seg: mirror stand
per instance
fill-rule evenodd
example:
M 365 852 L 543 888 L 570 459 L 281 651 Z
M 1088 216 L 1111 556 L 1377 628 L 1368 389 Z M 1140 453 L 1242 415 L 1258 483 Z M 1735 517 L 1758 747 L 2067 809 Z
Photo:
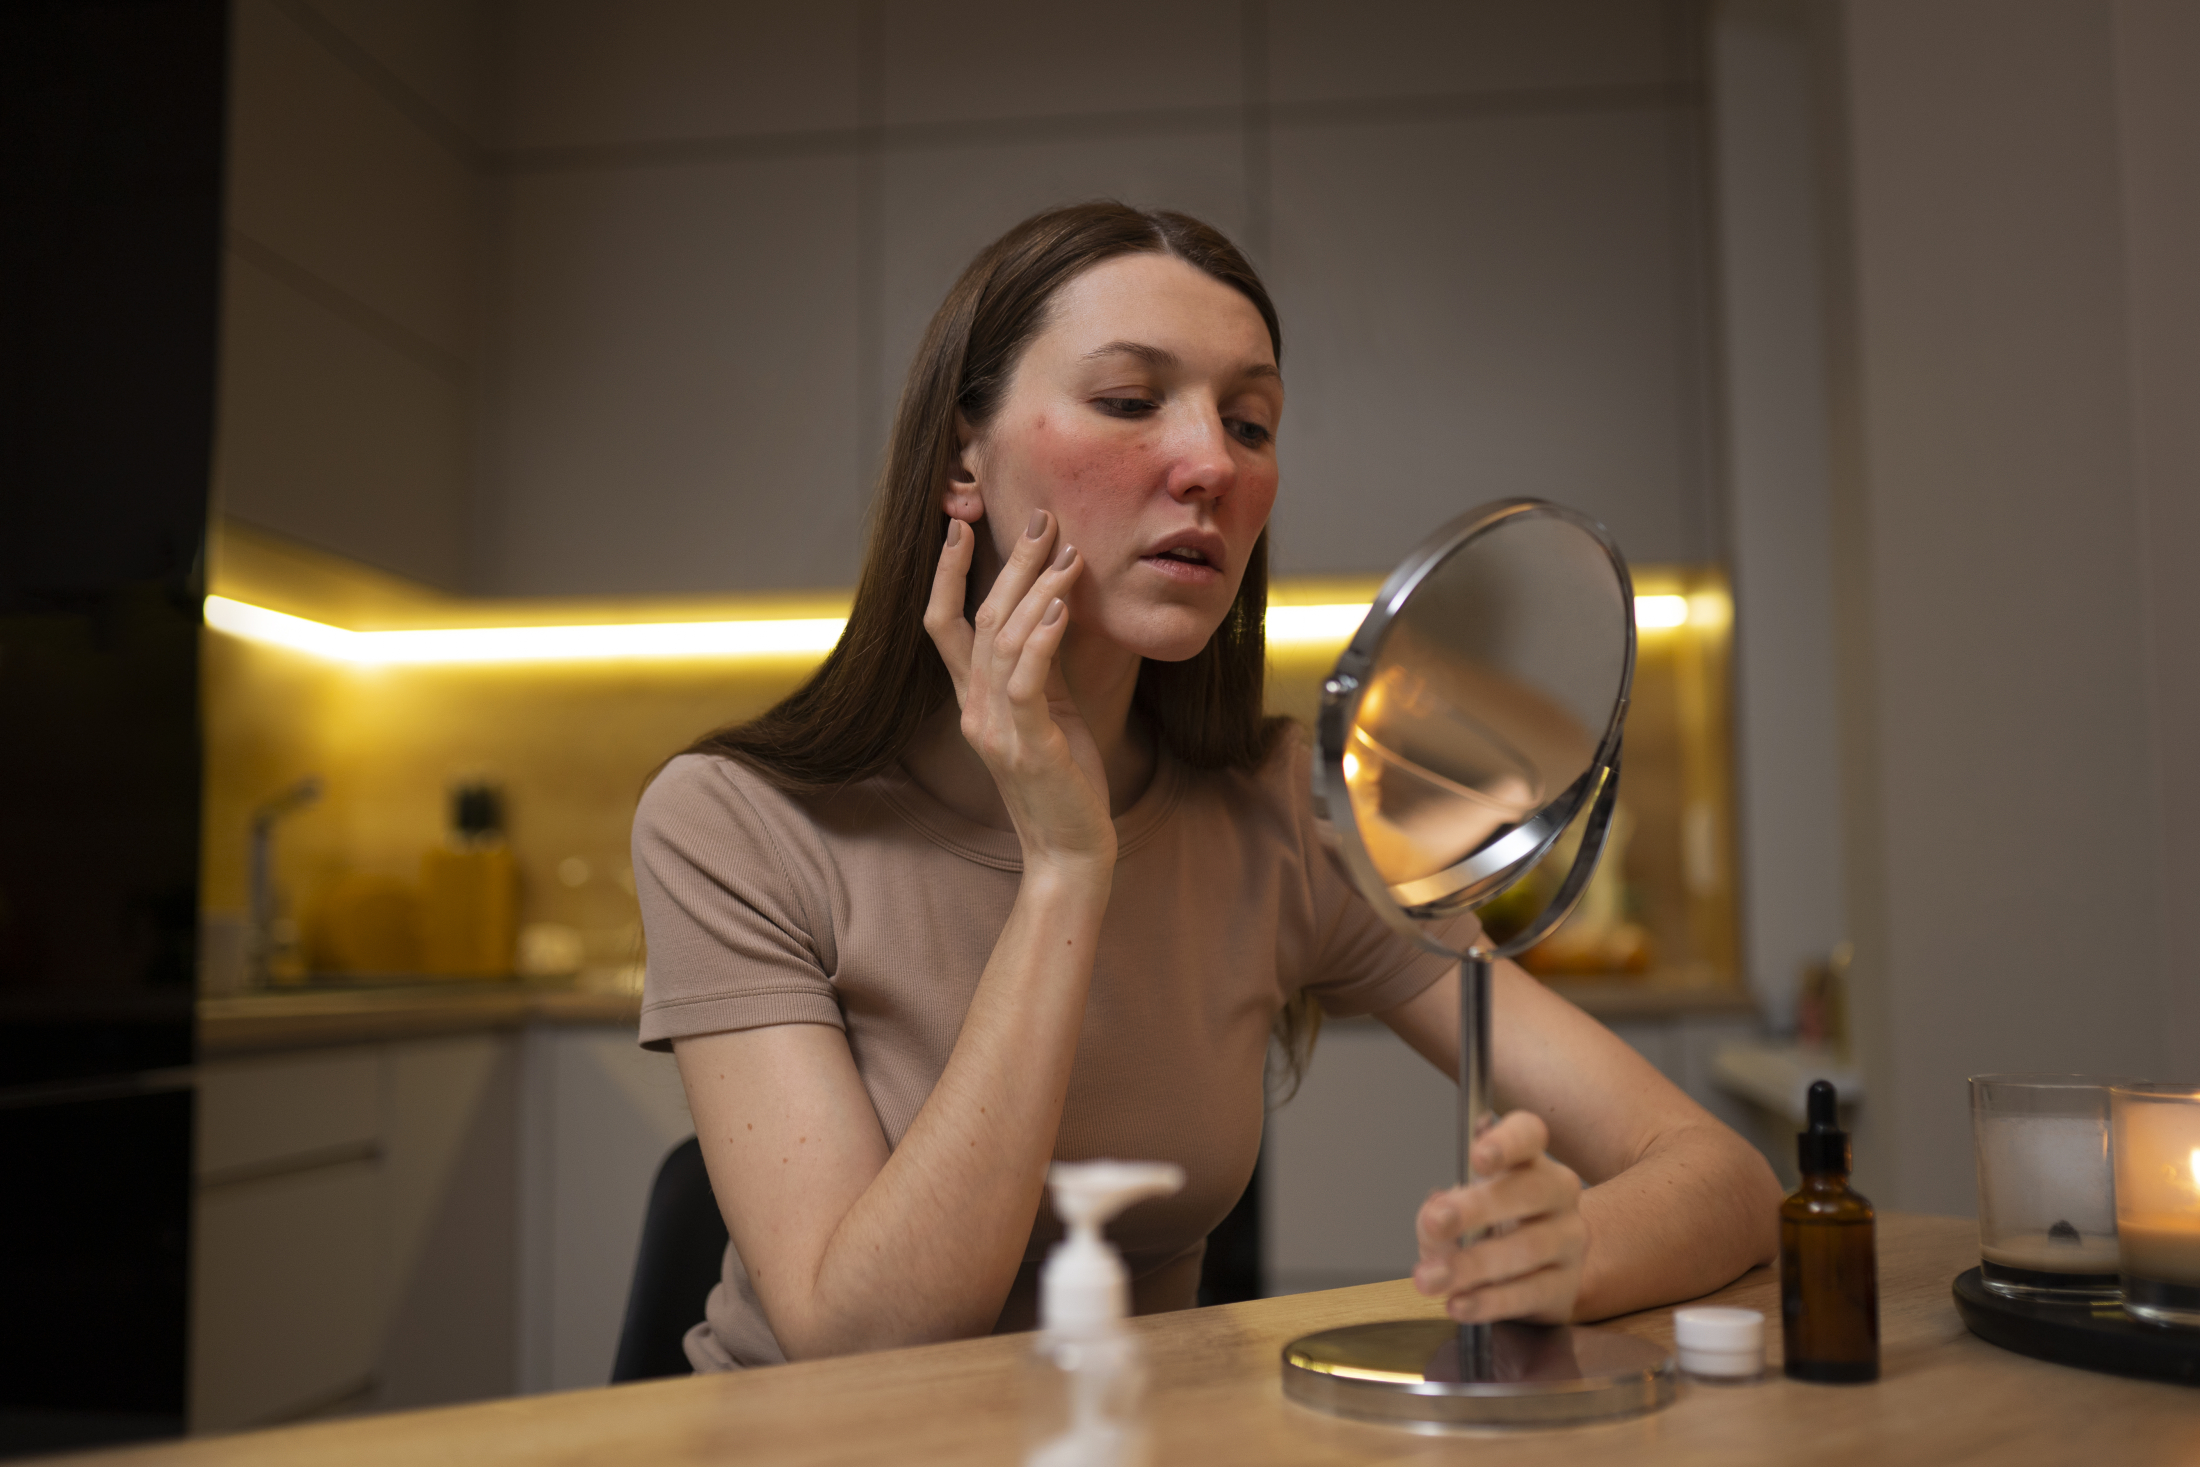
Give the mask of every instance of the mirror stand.
M 1629 1335 L 1579 1326 L 1413 1320 L 1342 1327 L 1294 1340 L 1283 1353 L 1285 1395 L 1317 1410 L 1392 1423 L 1446 1426 L 1561 1425 L 1640 1414 L 1670 1404 L 1676 1391 L 1674 1359 L 1664 1347 Z M 1609 827 L 1617 784 L 1616 756 L 1583 833 L 1581 848 L 1556 898 L 1530 929 L 1492 948 L 1473 947 L 1460 956 L 1460 1069 L 1458 1097 L 1458 1174 L 1462 1187 L 1474 1181 L 1471 1146 L 1492 1113 L 1490 1082 L 1491 998 L 1494 962 L 1531 947 L 1570 913 L 1595 865 Z
M 1461 958 L 1457 970 L 1460 990 L 1457 1173 L 1461 1188 L 1471 1184 L 1475 1177 L 1472 1161 L 1472 1143 L 1492 1117 L 1490 1080 L 1491 993 L 1493 978 L 1493 959 L 1477 947 Z M 1485 1322 L 1458 1325 L 1457 1351 L 1462 1380 L 1491 1380 L 1494 1370 L 1494 1326 Z M 1461 1237 L 1462 1247 L 1474 1239 Z
M 1480 507 L 1436 531 L 1391 575 L 1322 690 L 1313 791 L 1316 814 L 1341 866 L 1380 916 L 1423 949 L 1459 962 L 1458 1182 L 1473 1182 L 1472 1146 L 1491 1113 L 1491 1001 L 1494 962 L 1527 951 L 1565 920 L 1585 892 L 1611 828 L 1635 648 L 1632 584 L 1616 543 L 1588 516 L 1544 501 L 1517 498 Z M 1294 1401 L 1337 1414 L 1412 1426 L 1555 1425 L 1640 1414 L 1674 1399 L 1675 1361 L 1662 1346 L 1616 1331 L 1519 1323 L 1469 1324 L 1426 1318 L 1350 1326 L 1296 1339 L 1283 1350 L 1283 1390 Z M 1581 840 L 1565 877 L 1545 909 L 1509 939 L 1452 947 L 1426 924 L 1478 907 L 1524 877 L 1580 818 Z

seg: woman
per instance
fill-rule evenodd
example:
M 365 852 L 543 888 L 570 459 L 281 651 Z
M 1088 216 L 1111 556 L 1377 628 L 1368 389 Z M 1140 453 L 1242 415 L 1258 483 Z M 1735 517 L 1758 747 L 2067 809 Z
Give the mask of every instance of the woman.
M 1030 1327 L 1037 1264 L 1056 1231 L 1041 1209 L 1048 1161 L 1106 1155 L 1182 1162 L 1191 1180 L 1179 1196 L 1133 1209 L 1116 1228 L 1141 1313 L 1191 1305 L 1205 1236 L 1242 1192 L 1258 1152 L 1270 1027 L 1327 1013 L 1374 1013 L 1445 1074 L 1456 1074 L 1457 983 L 1448 966 L 1390 933 L 1315 847 L 1302 740 L 1260 713 L 1267 518 L 1277 489 L 1280 329 L 1264 288 L 1233 245 L 1196 220 L 1095 203 L 1028 219 L 974 260 L 931 324 L 902 400 L 867 558 L 846 635 L 811 681 L 757 721 L 709 736 L 652 782 L 635 823 L 635 864 L 650 950 L 643 1041 L 674 1050 L 733 1246 L 688 1354 L 706 1371 Z M 1496 978 L 1496 1091 L 1512 1109 L 1477 1141 L 1477 1185 L 1436 1194 L 1419 1211 L 1417 1285 L 1461 1320 L 1594 1318 L 1706 1291 L 1771 1256 L 1778 1189 L 1764 1161 L 1608 1032 L 1507 963 Z

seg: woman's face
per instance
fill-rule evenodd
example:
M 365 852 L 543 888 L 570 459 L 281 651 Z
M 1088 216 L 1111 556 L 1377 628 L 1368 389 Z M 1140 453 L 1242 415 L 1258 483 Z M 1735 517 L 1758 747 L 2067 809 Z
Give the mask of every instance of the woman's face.
M 1073 636 L 1100 635 L 1142 656 L 1174 661 L 1194 656 L 1228 611 L 1273 504 L 1278 480 L 1275 440 L 1284 393 L 1265 323 L 1249 299 L 1187 263 L 1166 255 L 1136 254 L 1111 258 L 1079 275 L 1057 294 L 1046 326 L 1026 350 L 989 425 L 964 434 L 962 457 L 942 502 L 950 514 L 973 522 L 982 514 L 993 550 L 1005 558 L 1037 509 L 1049 510 L 1087 563 L 1069 598 Z

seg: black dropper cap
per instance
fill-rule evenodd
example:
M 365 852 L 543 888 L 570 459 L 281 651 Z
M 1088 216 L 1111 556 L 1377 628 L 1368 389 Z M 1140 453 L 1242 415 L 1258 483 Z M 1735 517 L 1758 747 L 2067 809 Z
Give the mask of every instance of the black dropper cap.
M 502 834 L 504 823 L 501 794 L 495 787 L 486 783 L 465 783 L 455 788 L 452 797 L 452 822 L 454 830 L 462 839 L 476 841 L 483 840 Z
M 1851 1168 L 1850 1137 L 1838 1125 L 1836 1088 L 1822 1078 L 1809 1086 L 1807 1105 L 1808 1129 L 1798 1135 L 1799 1166 L 1802 1174 L 1848 1174 Z

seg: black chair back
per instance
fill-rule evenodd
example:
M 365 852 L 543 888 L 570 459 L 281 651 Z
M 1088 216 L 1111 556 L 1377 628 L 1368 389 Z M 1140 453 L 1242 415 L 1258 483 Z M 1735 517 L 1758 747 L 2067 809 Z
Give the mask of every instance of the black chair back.
M 713 1195 L 698 1140 L 692 1136 L 669 1151 L 652 1185 L 631 1289 L 611 1380 L 615 1383 L 689 1374 L 692 1370 L 681 1343 L 686 1332 L 703 1319 L 708 1292 L 719 1281 L 729 1236 Z

